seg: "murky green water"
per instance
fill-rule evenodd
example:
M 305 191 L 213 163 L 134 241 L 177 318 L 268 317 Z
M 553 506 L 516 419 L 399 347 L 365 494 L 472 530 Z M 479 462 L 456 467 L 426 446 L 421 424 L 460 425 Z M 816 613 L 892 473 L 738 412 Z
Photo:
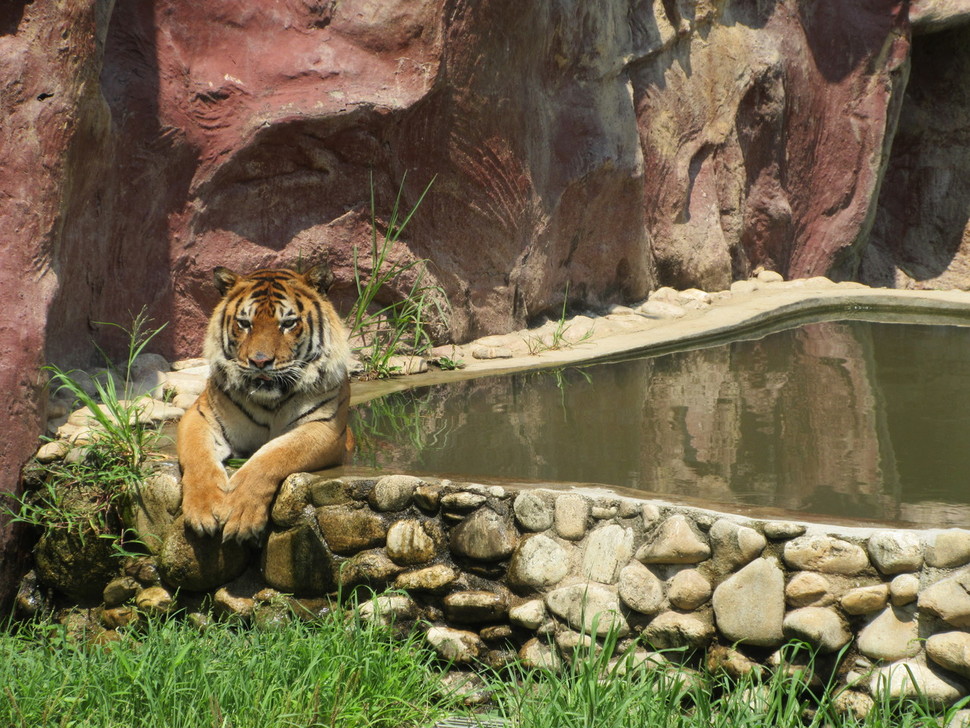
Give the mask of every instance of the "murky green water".
M 606 483 L 700 504 L 776 509 L 843 518 L 910 522 L 926 526 L 970 525 L 970 328 L 848 321 L 810 324 L 753 341 L 740 341 L 717 347 L 552 372 L 534 372 L 484 378 L 398 393 L 358 408 L 355 428 L 361 440 L 356 463 L 409 472 L 444 474 L 467 478 Z

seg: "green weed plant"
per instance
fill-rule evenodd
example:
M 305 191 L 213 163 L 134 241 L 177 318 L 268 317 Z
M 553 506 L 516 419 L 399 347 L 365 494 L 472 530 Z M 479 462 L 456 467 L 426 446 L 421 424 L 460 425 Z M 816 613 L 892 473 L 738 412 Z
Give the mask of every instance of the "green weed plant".
M 567 321 L 568 289 L 568 281 L 565 287 L 562 309 L 548 338 L 532 335 L 525 339 L 531 356 L 537 355 L 545 351 L 566 349 L 588 340 L 593 334 L 592 328 L 588 330 L 575 341 L 571 341 L 566 337 L 571 326 Z
M 358 350 L 365 372 L 382 378 L 392 375 L 396 367 L 391 362 L 392 358 L 404 354 L 420 355 L 432 347 L 429 326 L 431 309 L 442 315 L 439 301 L 445 296 L 440 287 L 424 285 L 426 259 L 403 263 L 390 260 L 390 253 L 433 185 L 433 178 L 408 212 L 401 208 L 404 180 L 399 188 L 383 237 L 378 232 L 375 195 L 373 179 L 370 188 L 371 236 L 370 253 L 370 275 L 365 277 L 361 269 L 358 247 L 353 248 L 353 266 L 357 298 L 346 319 L 352 336 L 364 340 Z M 377 303 L 381 293 L 391 288 L 411 270 L 415 276 L 402 299 L 383 305 Z
M 76 403 L 89 409 L 92 424 L 90 442 L 77 447 L 80 457 L 33 467 L 27 482 L 33 486 L 19 496 L 7 496 L 8 502 L 0 506 L 0 510 L 14 521 L 38 528 L 43 533 L 64 532 L 78 539 L 82 545 L 87 537 L 110 539 L 121 555 L 130 553 L 127 547 L 132 541 L 131 534 L 121 527 L 120 511 L 129 495 L 146 474 L 147 464 L 158 443 L 159 433 L 156 427 L 143 421 L 141 415 L 150 395 L 132 396 L 134 361 L 165 327 L 152 328 L 144 309 L 133 320 L 130 328 L 114 323 L 101 324 L 121 328 L 126 334 L 128 345 L 125 361 L 116 368 L 99 348 L 109 368 L 116 373 L 122 384 L 120 390 L 113 375 L 92 379 L 94 394 L 84 389 L 78 370 L 64 370 L 56 366 L 44 367 L 50 375 L 49 385 L 59 392 L 66 391 Z

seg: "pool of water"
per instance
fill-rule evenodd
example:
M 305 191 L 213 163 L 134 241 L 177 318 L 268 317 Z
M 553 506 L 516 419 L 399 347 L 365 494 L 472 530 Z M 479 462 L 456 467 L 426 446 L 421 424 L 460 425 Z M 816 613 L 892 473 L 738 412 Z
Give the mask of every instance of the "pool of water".
M 357 408 L 355 427 L 359 441 L 355 464 L 409 472 L 443 474 L 465 478 L 603 483 L 644 491 L 673 500 L 772 509 L 840 518 L 935 526 L 970 525 L 970 328 L 831 320 L 715 347 L 551 371 L 526 372 L 464 381 L 392 394 Z

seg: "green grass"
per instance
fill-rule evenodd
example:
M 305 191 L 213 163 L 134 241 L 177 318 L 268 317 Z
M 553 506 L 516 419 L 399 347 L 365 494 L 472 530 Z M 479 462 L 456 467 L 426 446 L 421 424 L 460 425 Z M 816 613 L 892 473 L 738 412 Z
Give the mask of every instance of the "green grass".
M 388 627 L 367 623 L 338 611 L 312 623 L 294 619 L 281 628 L 265 631 L 217 623 L 200 632 L 181 621 L 151 622 L 140 632 L 99 648 L 68 640 L 61 625 L 29 626 L 0 637 L 0 725 L 13 727 L 64 726 L 111 728 L 198 728 L 212 726 L 243 728 L 318 726 L 385 728 L 431 725 L 449 710 L 448 699 L 438 695 L 438 668 L 433 667 L 431 653 L 420 645 L 418 635 L 395 641 Z
M 390 627 L 358 619 L 356 612 L 338 609 L 312 622 L 294 619 L 267 630 L 215 622 L 201 632 L 181 620 L 151 621 L 108 646 L 91 646 L 68 638 L 64 626 L 33 623 L 0 635 L 0 726 L 36 726 L 190 728 L 205 726 L 243 728 L 315 726 L 383 728 L 430 727 L 447 716 L 477 717 L 439 687 L 443 669 L 416 631 L 403 638 Z M 960 705 L 941 712 L 920 701 L 882 701 L 861 721 L 834 712 L 832 685 L 810 687 L 806 671 L 779 670 L 736 680 L 676 665 L 679 654 L 671 652 L 662 664 L 637 662 L 632 651 L 615 653 L 616 640 L 610 636 L 596 648 L 582 649 L 560 672 L 515 666 L 483 673 L 494 702 L 478 715 L 482 721 L 517 728 L 847 728 L 943 728 Z
M 764 728 L 943 728 L 966 700 L 944 711 L 932 708 L 920 700 L 885 700 L 876 703 L 863 721 L 837 712 L 832 702 L 839 693 L 834 684 L 810 686 L 809 677 L 814 664 L 804 645 L 790 644 L 784 650 L 789 657 L 809 657 L 796 661 L 806 669 L 764 671 L 765 679 L 752 675 L 736 679 L 678 666 L 679 653 L 666 653 L 672 660 L 666 665 L 635 660 L 632 650 L 615 653 L 616 639 L 609 637 L 597 647 L 580 649 L 577 656 L 559 672 L 513 668 L 510 675 L 495 675 L 490 684 L 497 707 L 493 713 L 515 728 Z

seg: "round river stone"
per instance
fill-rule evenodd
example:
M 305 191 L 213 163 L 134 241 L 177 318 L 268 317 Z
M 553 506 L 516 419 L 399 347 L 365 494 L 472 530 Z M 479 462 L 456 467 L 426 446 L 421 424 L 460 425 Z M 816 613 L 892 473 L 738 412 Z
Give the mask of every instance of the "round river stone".
M 509 556 L 515 549 L 518 539 L 517 531 L 508 523 L 506 519 L 488 508 L 481 508 L 458 524 L 451 533 L 451 551 L 468 558 L 488 562 L 499 561 Z

